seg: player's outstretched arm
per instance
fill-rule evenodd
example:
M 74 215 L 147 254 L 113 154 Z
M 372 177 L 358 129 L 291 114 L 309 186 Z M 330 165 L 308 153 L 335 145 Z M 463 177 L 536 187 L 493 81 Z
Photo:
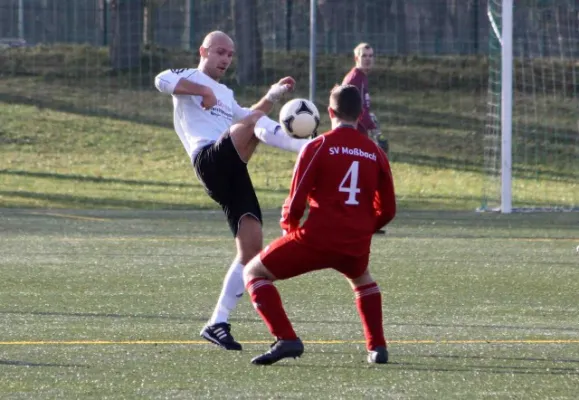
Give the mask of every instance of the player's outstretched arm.
M 174 95 L 181 95 L 202 96 L 202 105 L 205 109 L 209 109 L 217 104 L 217 100 L 211 88 L 194 82 L 187 78 L 193 75 L 189 70 L 177 70 L 166 70 L 157 75 L 155 79 L 155 85 L 158 90 L 164 93 Z
M 291 77 L 286 77 L 281 79 L 276 83 L 271 86 L 269 90 L 264 97 L 260 99 L 257 103 L 251 106 L 251 110 L 259 110 L 267 114 L 273 109 L 274 104 L 278 102 L 284 94 L 293 90 L 295 86 L 295 80 Z

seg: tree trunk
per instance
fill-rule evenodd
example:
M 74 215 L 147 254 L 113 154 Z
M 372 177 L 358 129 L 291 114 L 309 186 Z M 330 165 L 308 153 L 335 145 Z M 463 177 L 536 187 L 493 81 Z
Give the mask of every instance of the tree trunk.
M 293 4 L 293 0 L 285 0 L 285 51 L 291 51 L 292 47 L 292 24 Z
M 407 54 L 407 30 L 406 17 L 405 0 L 395 0 L 396 10 L 396 52 L 399 54 Z
M 111 0 L 110 6 L 111 28 L 112 38 L 109 50 L 110 51 L 111 67 L 115 70 L 120 70 L 136 68 L 140 66 L 141 47 L 143 36 L 143 5 L 142 0 Z
M 444 53 L 443 44 L 445 40 L 445 33 L 447 14 L 447 0 L 431 1 L 429 3 L 434 36 L 434 53 L 438 55 Z M 425 38 L 429 36 L 430 32 L 426 32 Z
M 257 25 L 257 7 L 256 0 L 232 0 L 232 4 L 234 24 L 234 28 L 237 53 L 237 82 L 241 85 L 252 85 L 261 83 L 260 78 L 262 75 L 262 54 L 263 46 Z

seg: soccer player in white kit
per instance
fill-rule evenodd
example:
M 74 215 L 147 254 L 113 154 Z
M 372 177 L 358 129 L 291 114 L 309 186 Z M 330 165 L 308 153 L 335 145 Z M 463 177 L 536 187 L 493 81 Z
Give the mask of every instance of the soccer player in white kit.
M 161 92 L 172 95 L 174 108 L 174 127 L 193 164 L 196 174 L 210 197 L 222 207 L 236 242 L 237 254 L 224 279 L 222 290 L 212 316 L 200 333 L 203 338 L 228 350 L 241 350 L 243 346 L 234 340 L 228 320 L 230 312 L 236 307 L 244 291 L 244 286 L 242 273 L 244 265 L 260 252 L 263 242 L 261 209 L 246 166 L 259 142 L 297 153 L 309 140 L 292 138 L 285 134 L 277 122 L 265 116 L 284 93 L 293 89 L 295 82 L 293 78 L 287 77 L 272 85 L 266 95 L 250 108 L 243 108 L 235 100 L 233 90 L 218 82 L 231 64 L 234 53 L 234 44 L 231 38 L 223 32 L 215 31 L 207 35 L 199 49 L 200 59 L 198 67 L 193 69 L 171 69 L 162 72 L 155 77 L 155 86 Z

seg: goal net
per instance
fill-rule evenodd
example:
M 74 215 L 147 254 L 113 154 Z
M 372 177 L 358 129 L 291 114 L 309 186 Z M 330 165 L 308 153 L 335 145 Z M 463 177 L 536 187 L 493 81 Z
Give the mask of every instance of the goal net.
M 523 1 L 489 0 L 488 15 L 491 31 L 489 37 L 489 78 L 486 125 L 483 142 L 485 179 L 481 209 L 505 212 L 522 211 L 579 210 L 579 2 L 559 0 L 529 0 Z M 514 8 L 506 9 L 514 3 Z

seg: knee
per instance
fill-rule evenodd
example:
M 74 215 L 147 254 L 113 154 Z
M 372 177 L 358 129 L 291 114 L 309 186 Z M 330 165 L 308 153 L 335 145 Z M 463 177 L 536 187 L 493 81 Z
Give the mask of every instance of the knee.
M 251 261 L 247 263 L 243 270 L 243 277 L 244 285 L 247 285 L 252 280 L 258 278 L 264 278 L 266 277 L 263 271 L 263 265 L 260 260 L 259 256 L 255 256 Z
M 252 125 L 255 125 L 259 119 L 266 115 L 267 114 L 260 110 L 253 110 L 251 116 L 250 120 Z
M 243 269 L 243 279 L 245 287 L 252 279 L 254 279 L 254 270 L 252 267 L 253 264 L 250 261 Z
M 241 120 L 236 123 L 233 127 L 232 130 L 244 129 L 248 130 L 252 130 L 259 119 L 266 115 L 265 113 L 259 110 L 253 110 L 250 114 Z
M 370 284 L 375 282 L 373 278 L 368 270 L 367 270 L 359 277 L 354 279 L 350 279 L 350 283 L 352 287 L 354 289 L 358 287 Z

